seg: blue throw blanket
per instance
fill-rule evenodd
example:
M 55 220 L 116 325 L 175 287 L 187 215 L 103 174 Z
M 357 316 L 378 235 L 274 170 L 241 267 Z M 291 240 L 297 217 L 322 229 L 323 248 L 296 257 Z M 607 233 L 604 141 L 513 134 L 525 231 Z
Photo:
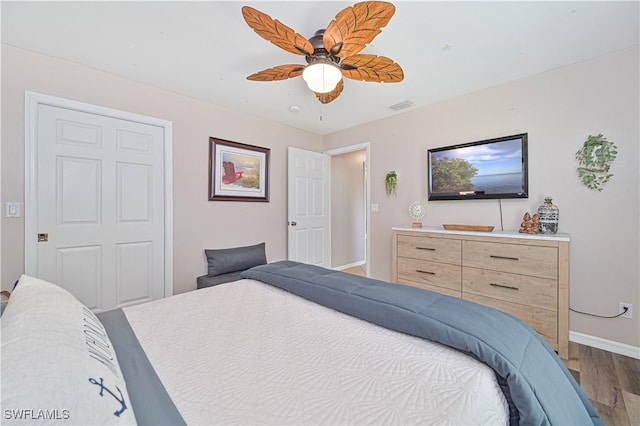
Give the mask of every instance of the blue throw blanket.
M 242 277 L 259 280 L 333 309 L 390 329 L 438 342 L 466 353 L 489 365 L 494 371 L 509 403 L 511 424 L 536 425 L 603 425 L 594 408 L 559 357 L 531 327 L 509 314 L 475 303 L 408 286 L 403 286 L 290 261 L 282 261 L 255 267 L 242 273 Z

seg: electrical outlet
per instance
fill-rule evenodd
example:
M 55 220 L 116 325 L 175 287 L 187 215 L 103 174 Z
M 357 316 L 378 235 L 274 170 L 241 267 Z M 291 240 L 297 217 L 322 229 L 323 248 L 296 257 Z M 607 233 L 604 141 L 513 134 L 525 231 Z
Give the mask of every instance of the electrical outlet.
M 624 312 L 624 308 L 627 308 L 627 311 L 620 317 L 626 318 L 633 319 L 632 304 L 623 302 L 619 302 L 619 311 L 620 313 Z

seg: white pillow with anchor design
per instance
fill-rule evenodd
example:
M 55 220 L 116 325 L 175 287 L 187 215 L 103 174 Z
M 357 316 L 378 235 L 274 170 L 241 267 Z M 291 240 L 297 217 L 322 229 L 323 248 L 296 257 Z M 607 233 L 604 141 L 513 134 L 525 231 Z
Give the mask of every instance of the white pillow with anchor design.
M 92 312 L 61 287 L 39 279 L 23 275 L 11 296 L 9 303 L 1 319 L 2 326 L 1 345 L 2 407 L 1 424 L 67 424 L 71 425 L 124 424 L 136 424 L 135 418 L 115 352 L 103 326 Z

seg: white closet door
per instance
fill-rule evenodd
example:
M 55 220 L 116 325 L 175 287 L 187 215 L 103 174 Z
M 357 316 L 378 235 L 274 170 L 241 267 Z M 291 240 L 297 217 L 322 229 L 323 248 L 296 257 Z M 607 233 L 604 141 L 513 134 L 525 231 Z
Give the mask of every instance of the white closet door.
M 37 275 L 70 291 L 82 302 L 96 312 L 165 297 L 164 262 L 165 226 L 164 201 L 164 135 L 162 127 L 59 107 L 40 104 L 38 110 L 36 157 L 37 224 L 39 237 L 48 239 L 37 243 Z

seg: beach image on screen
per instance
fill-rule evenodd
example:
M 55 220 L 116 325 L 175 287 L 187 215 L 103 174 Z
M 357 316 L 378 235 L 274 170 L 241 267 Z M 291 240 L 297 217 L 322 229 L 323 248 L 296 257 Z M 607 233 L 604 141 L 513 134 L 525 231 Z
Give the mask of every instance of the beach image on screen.
M 431 153 L 431 189 L 433 193 L 456 193 L 465 192 L 506 193 L 521 192 L 523 188 L 522 163 L 522 144 L 520 139 L 505 141 L 446 150 Z

